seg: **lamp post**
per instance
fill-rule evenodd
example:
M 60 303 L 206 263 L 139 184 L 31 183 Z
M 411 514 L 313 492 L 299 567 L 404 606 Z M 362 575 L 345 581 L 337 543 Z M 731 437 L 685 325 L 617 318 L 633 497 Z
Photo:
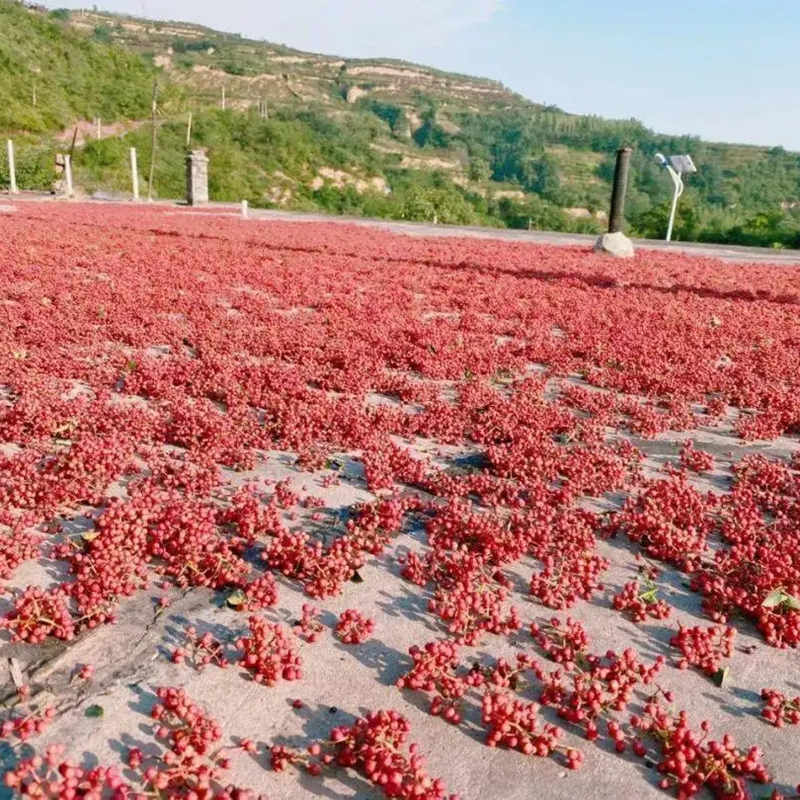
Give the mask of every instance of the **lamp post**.
M 674 190 L 666 237 L 666 242 L 671 242 L 676 214 L 678 201 L 684 191 L 684 185 L 682 175 L 697 171 L 690 155 L 671 156 L 668 160 L 662 153 L 657 153 L 655 157 L 661 166 L 669 173 L 674 185 Z

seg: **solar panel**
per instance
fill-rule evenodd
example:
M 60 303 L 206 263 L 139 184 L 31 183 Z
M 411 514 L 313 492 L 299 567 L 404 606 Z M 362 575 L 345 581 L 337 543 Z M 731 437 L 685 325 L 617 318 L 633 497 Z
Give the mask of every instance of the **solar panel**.
M 695 165 L 690 155 L 676 155 L 670 156 L 669 160 L 674 170 L 680 174 L 692 173 L 697 172 Z

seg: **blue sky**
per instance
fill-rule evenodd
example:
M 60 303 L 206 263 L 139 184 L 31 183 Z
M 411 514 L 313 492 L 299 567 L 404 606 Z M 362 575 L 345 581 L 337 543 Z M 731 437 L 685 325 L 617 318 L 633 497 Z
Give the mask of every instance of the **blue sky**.
M 796 0 L 674 0 L 659 5 L 632 0 L 330 0 L 224 0 L 102 0 L 98 7 L 157 18 L 188 20 L 309 50 L 354 57 L 389 56 L 497 79 L 534 101 L 558 105 L 568 111 L 614 117 L 636 117 L 660 132 L 697 134 L 713 140 L 770 144 L 800 151 L 800 2 Z M 87 5 L 85 1 L 48 0 L 50 7 Z

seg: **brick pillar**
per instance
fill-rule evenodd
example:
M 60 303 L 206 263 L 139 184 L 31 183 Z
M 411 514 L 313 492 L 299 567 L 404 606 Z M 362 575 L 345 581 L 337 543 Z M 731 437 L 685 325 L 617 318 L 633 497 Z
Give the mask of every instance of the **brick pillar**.
M 188 204 L 193 206 L 208 203 L 208 159 L 203 150 L 191 150 L 186 157 L 187 199 Z

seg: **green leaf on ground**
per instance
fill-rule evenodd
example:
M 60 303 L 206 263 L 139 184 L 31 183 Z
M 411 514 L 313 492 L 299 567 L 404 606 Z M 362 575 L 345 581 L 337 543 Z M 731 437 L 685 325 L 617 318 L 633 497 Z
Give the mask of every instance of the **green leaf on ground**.
M 237 589 L 229 595 L 226 601 L 228 606 L 232 608 L 239 608 L 245 604 L 246 600 L 246 595 L 241 589 Z
M 717 670 L 713 677 L 715 684 L 721 688 L 725 688 L 729 685 L 730 673 L 730 667 L 725 667 Z
M 763 608 L 782 608 L 796 610 L 800 611 L 800 600 L 786 592 L 784 589 L 779 587 L 771 591 L 762 603 Z

